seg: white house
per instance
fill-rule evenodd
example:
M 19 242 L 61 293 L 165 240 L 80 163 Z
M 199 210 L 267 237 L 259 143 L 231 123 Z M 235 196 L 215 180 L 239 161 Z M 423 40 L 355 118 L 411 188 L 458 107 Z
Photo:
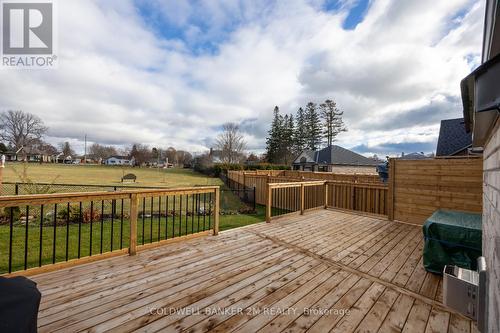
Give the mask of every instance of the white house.
M 110 156 L 104 160 L 104 164 L 107 165 L 133 165 L 135 164 L 135 160 L 133 157 L 129 158 L 128 156 Z

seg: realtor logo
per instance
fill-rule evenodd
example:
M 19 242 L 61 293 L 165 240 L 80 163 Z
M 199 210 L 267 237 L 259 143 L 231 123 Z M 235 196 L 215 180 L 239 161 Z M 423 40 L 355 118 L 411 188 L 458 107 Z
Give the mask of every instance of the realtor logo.
M 24 2 L 16 0 L 6 0 L 1 2 L 2 16 L 2 67 L 43 68 L 54 67 L 54 63 L 57 58 L 54 54 L 54 5 L 52 1 Z

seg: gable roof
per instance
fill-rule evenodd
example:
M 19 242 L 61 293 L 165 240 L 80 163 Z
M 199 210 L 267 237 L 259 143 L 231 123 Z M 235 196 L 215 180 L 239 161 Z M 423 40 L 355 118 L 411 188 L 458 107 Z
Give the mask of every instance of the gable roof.
M 125 156 L 113 155 L 108 157 L 104 160 L 107 160 L 113 158 L 123 160 L 128 160 L 132 158 L 127 156 Z
M 409 160 L 415 160 L 428 159 L 431 157 L 427 157 L 423 152 L 417 153 L 419 152 L 412 152 L 414 153 L 404 154 L 398 159 Z
M 472 144 L 472 133 L 467 133 L 465 128 L 464 119 L 462 118 L 457 118 L 455 119 L 450 119 L 442 120 L 440 130 L 437 147 L 436 156 L 450 156 L 455 154 L 471 146 Z
M 317 151 L 307 150 L 303 151 L 301 155 L 293 162 L 300 165 L 300 157 L 306 155 L 317 164 L 347 165 L 376 166 L 378 163 L 359 154 L 352 151 L 336 145 L 332 145 Z

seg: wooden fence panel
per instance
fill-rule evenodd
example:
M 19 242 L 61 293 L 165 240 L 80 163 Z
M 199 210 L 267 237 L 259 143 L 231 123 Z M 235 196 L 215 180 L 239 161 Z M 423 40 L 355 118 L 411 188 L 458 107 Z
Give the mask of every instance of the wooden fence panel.
M 385 185 L 365 184 L 361 184 L 338 182 L 328 182 L 328 194 L 327 203 L 329 207 L 344 209 L 383 215 L 388 215 L 388 199 L 388 187 Z
M 405 160 L 393 160 L 391 164 L 394 169 L 390 172 L 395 177 L 392 181 L 393 195 L 394 219 L 406 222 L 421 224 L 436 210 L 440 208 L 476 212 L 482 212 L 482 160 L 478 158 L 464 158 L 460 159 Z

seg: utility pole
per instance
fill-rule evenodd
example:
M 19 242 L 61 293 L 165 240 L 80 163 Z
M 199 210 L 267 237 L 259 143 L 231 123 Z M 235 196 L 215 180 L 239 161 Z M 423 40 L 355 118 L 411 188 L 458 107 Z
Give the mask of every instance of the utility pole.
M 85 133 L 84 140 L 84 164 L 86 164 L 87 148 L 87 136 Z

